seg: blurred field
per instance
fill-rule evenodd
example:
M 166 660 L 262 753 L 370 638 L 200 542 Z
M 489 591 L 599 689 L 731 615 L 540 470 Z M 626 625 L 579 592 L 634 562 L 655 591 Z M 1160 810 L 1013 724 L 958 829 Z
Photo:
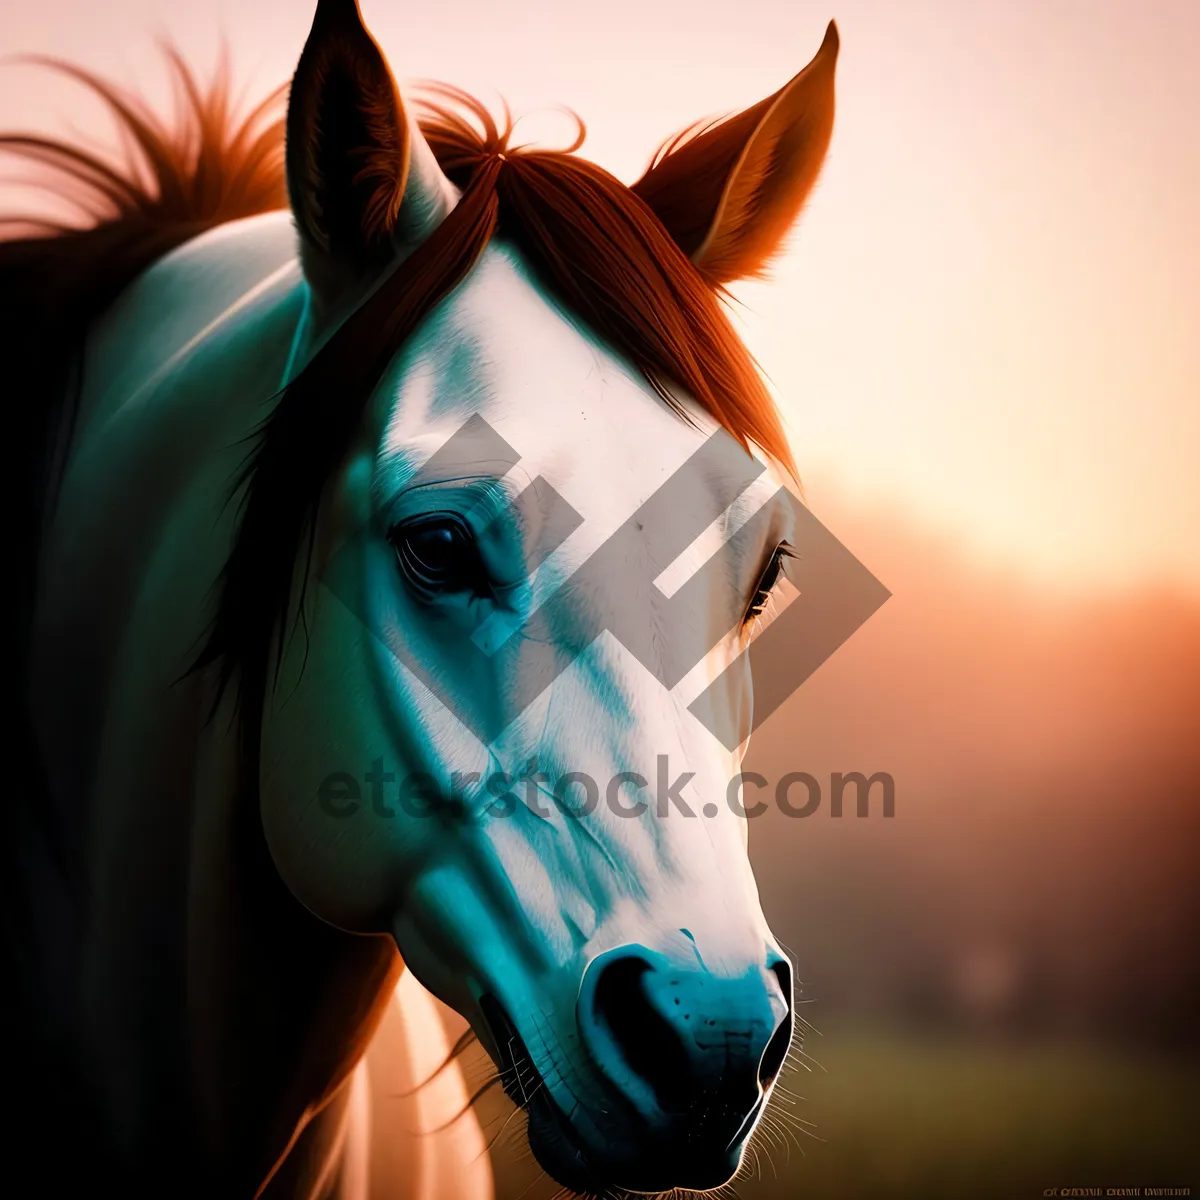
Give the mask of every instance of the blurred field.
M 1189 1186 L 1200 1191 L 1200 1141 L 1197 1137 L 1196 1096 L 1200 1095 L 1200 1064 L 1057 1043 L 990 1043 L 958 1037 L 920 1036 L 844 1024 L 807 1043 L 826 1070 L 791 1071 L 783 1085 L 806 1098 L 789 1110 L 815 1124 L 815 1138 L 800 1135 L 803 1153 L 782 1149 L 760 1134 L 759 1168 L 764 1177 L 737 1184 L 742 1200 L 803 1196 L 852 1200 L 961 1200 L 1009 1200 L 1041 1196 L 1047 1187 Z M 763 1151 L 769 1150 L 776 1176 Z
M 1100 1045 L 1200 1051 L 1200 652 L 1200 598 L 1183 590 L 1142 586 L 1117 592 L 1051 590 L 1034 581 L 981 568 L 952 543 L 940 542 L 898 514 L 857 509 L 818 481 L 813 486 L 817 516 L 893 591 L 892 597 L 764 726 L 751 745 L 749 765 L 773 781 L 799 769 L 828 784 L 832 772 L 888 773 L 895 779 L 895 817 L 884 818 L 877 798 L 869 816 L 832 819 L 828 800 L 808 819 L 789 819 L 772 810 L 750 824 L 751 853 L 770 926 L 795 955 L 801 977 L 830 1019 L 878 1019 L 965 1034 L 990 1032 L 1090 1040 Z
M 789 1068 L 781 1082 L 798 1100 L 779 1095 L 773 1109 L 812 1124 L 807 1130 L 778 1116 L 756 1136 L 747 1174 L 734 1185 L 739 1200 L 1018 1200 L 1041 1197 L 1049 1187 L 1188 1187 L 1200 1195 L 1200 1154 L 1195 1099 L 1200 1093 L 1200 1060 L 1118 1051 L 1084 1043 L 980 1039 L 842 1022 L 806 1039 L 806 1047 L 821 1066 Z M 498 1200 L 547 1200 L 557 1189 L 531 1165 L 516 1121 L 493 1152 Z M 491 1105 L 491 1129 L 499 1129 L 511 1108 Z
M 807 771 L 827 786 L 832 772 L 889 772 L 895 781 L 895 816 L 884 818 L 877 798 L 869 815 L 832 818 L 827 795 L 812 817 L 792 820 L 772 810 L 750 824 L 750 847 L 767 921 L 797 961 L 804 1015 L 824 1032 L 806 1045 L 825 1070 L 793 1073 L 784 1085 L 806 1098 L 792 1110 L 824 1141 L 801 1135 L 803 1155 L 760 1138 L 762 1178 L 738 1182 L 741 1200 L 811 1197 L 820 1200 L 1022 1200 L 1054 1187 L 1200 1187 L 1200 870 L 1200 596 L 1169 588 L 1064 592 L 985 568 L 900 515 L 842 503 L 835 488 L 810 480 L 814 511 L 894 595 L 762 728 L 746 765 L 775 782 L 790 771 Z M 507 1131 L 495 1154 L 500 1200 L 545 1200 L 555 1192 L 522 1158 L 519 1128 Z

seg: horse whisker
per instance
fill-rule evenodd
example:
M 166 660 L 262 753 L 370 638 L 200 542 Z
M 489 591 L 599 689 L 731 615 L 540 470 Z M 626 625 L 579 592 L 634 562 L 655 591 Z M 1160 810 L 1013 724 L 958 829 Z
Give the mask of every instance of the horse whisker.
M 409 1098 L 434 1081 L 461 1054 L 474 1042 L 479 1040 L 473 1029 L 468 1029 L 457 1040 L 454 1046 L 439 1066 L 424 1080 L 416 1085 L 410 1090 L 393 1094 L 399 1097 Z

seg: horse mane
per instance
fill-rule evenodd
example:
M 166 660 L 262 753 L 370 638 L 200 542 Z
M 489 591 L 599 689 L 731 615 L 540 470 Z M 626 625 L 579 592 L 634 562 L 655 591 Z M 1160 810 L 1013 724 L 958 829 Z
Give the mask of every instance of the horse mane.
M 178 52 L 166 46 L 177 110 L 174 122 L 164 121 L 132 94 L 78 66 L 50 58 L 30 58 L 81 83 L 101 100 L 114 118 L 125 149 L 123 161 L 109 161 L 82 146 L 43 136 L 13 133 L 0 135 L 0 151 L 38 164 L 48 172 L 31 182 L 78 210 L 83 222 L 74 224 L 37 214 L 0 214 L 0 306 L 5 364 L 31 368 L 15 372 L 41 395 L 22 406 L 25 411 L 43 417 L 50 398 L 61 403 L 71 375 L 80 376 L 84 333 L 124 288 L 153 263 L 193 237 L 222 223 L 287 206 L 283 153 L 282 87 L 239 120 L 231 104 L 229 63 L 223 57 L 209 85 L 203 87 Z

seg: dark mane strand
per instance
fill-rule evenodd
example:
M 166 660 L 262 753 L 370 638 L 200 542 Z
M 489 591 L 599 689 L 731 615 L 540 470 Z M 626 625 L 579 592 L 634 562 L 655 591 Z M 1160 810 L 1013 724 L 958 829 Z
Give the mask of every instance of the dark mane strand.
M 255 447 L 234 488 L 241 493 L 239 532 L 220 579 L 220 600 L 210 635 L 192 670 L 213 666 L 219 670 L 218 699 L 231 682 L 238 680 L 238 702 L 246 719 L 247 752 L 255 755 L 257 718 L 268 691 L 269 662 L 274 658 L 277 673 L 283 649 L 288 615 L 294 605 L 302 620 L 305 571 L 301 571 L 300 595 L 294 596 L 297 559 L 311 555 L 313 533 L 323 492 L 354 438 L 368 400 L 395 353 L 427 313 L 464 278 L 495 232 L 499 203 L 494 186 L 498 160 L 477 174 L 447 218 L 330 338 L 286 388 L 262 427 Z

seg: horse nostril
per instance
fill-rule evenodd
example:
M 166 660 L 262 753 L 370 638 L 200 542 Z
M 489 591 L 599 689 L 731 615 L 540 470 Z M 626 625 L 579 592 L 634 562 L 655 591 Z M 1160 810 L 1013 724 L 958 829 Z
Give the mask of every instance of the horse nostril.
M 585 979 L 580 1011 L 582 1030 L 600 1064 L 620 1087 L 648 1088 L 660 1113 L 687 1114 L 714 1129 L 732 1123 L 735 1127 L 756 1110 L 762 1095 L 782 1069 L 792 1038 L 792 985 L 790 965 L 784 960 L 772 964 L 766 977 L 752 969 L 740 978 L 716 978 L 705 969 L 671 966 L 662 956 L 637 945 L 629 945 L 596 962 L 589 989 Z
M 615 958 L 605 965 L 597 981 L 593 1001 L 595 1016 L 605 1026 L 629 1068 L 653 1089 L 658 1106 L 665 1112 L 684 1112 L 691 1102 L 690 1077 L 688 1054 L 678 1034 L 650 1001 L 644 985 L 645 977 L 653 968 L 645 959 L 632 955 Z
M 780 1072 L 791 1044 L 793 1029 L 793 995 L 791 967 L 785 959 L 774 964 L 770 969 L 779 982 L 787 1012 L 770 1038 L 759 1064 L 758 1075 L 760 1086 L 765 1090 Z

